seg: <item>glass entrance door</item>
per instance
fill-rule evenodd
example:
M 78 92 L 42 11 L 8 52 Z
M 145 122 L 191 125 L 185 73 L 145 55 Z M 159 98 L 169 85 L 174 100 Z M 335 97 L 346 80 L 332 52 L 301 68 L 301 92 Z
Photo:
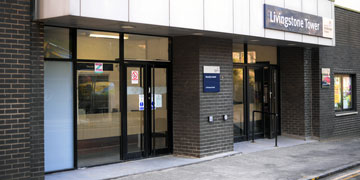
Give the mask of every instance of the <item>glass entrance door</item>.
M 247 106 L 248 104 L 249 122 L 249 130 L 248 132 L 251 136 L 254 129 L 254 134 L 257 136 L 262 136 L 264 133 L 264 126 L 263 115 L 260 113 L 255 113 L 253 117 L 253 111 L 263 111 L 263 68 L 248 68 L 248 85 L 247 89 L 248 101 Z
M 126 118 L 127 130 L 126 139 L 127 143 L 126 154 L 126 159 L 145 157 L 168 152 L 169 147 L 168 124 L 168 108 L 167 104 L 168 100 L 168 96 L 167 89 L 168 85 L 167 78 L 167 68 L 148 63 L 146 64 L 130 64 L 126 66 L 126 89 L 127 93 L 126 97 L 127 111 Z
M 265 72 L 264 79 L 264 111 L 266 112 L 275 113 L 279 114 L 278 99 L 279 94 L 278 83 L 278 71 L 276 67 L 271 66 L 269 67 L 264 68 L 264 74 Z M 275 135 L 275 128 L 276 122 L 275 124 L 276 118 L 272 115 L 264 115 L 264 124 L 265 122 L 264 130 L 265 128 L 264 136 L 268 138 L 273 138 Z M 277 124 L 277 128 L 279 131 L 280 127 L 280 123 Z
M 265 137 L 270 138 L 274 138 L 275 117 L 260 113 L 255 113 L 253 117 L 253 111 L 260 111 L 265 112 L 278 113 L 278 71 L 275 66 L 267 65 L 251 65 L 243 66 L 234 67 L 233 72 L 233 94 L 234 140 L 235 142 L 252 139 L 252 130 L 254 129 L 255 138 L 261 138 Z M 278 125 L 278 129 L 280 129 L 280 125 Z
M 246 134 L 245 113 L 244 115 L 245 109 L 245 102 L 244 91 L 245 89 L 244 68 L 234 68 L 233 71 L 233 109 L 234 115 L 233 113 L 233 118 L 234 126 L 233 124 L 234 130 L 234 135 L 235 141 L 239 141 L 244 140 Z

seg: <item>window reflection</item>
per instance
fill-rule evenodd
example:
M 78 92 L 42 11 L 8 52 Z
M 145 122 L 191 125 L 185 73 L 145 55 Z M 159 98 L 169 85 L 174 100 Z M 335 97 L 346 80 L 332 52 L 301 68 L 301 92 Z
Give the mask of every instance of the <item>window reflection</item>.
M 119 59 L 119 37 L 120 37 L 118 33 L 103 32 L 99 31 L 78 30 L 77 35 L 77 58 L 79 59 L 94 60 L 115 60 Z
M 277 51 L 276 47 L 268 46 L 250 45 L 248 47 L 248 61 L 249 65 L 251 63 L 266 62 L 270 64 L 277 64 Z
M 342 75 L 338 74 L 334 76 L 334 109 L 337 110 L 348 110 L 353 109 L 353 105 L 352 94 L 353 90 L 352 83 L 352 77 L 353 76 L 344 74 Z
M 126 60 L 149 60 L 164 61 L 168 61 L 169 59 L 168 50 L 168 46 L 169 42 L 168 38 L 152 36 L 137 35 L 129 34 L 124 34 L 124 55 Z
M 56 58 L 67 59 L 71 59 L 71 52 L 69 46 L 70 46 L 69 29 L 65 28 L 61 28 L 45 26 L 44 29 L 44 57 L 47 58 Z
M 119 68 L 119 64 L 103 64 L 103 71 L 97 72 L 94 71 L 94 67 L 95 63 L 79 63 L 77 68 L 78 96 L 78 110 L 77 129 L 78 151 L 78 163 L 79 167 L 89 166 L 120 161 L 120 144 L 121 126 L 120 122 L 121 112 L 120 114 Z

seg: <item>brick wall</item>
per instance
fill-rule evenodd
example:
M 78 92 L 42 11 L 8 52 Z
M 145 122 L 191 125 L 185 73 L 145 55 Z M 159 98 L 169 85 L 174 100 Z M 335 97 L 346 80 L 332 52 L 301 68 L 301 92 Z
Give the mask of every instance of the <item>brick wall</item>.
M 34 155 L 32 152 L 41 153 L 42 144 L 40 142 L 43 138 L 33 136 L 38 127 L 33 127 L 33 123 L 44 126 L 36 121 L 41 119 L 43 110 L 41 103 L 37 97 L 41 99 L 42 85 L 42 80 L 37 76 L 42 74 L 41 67 L 38 63 L 43 60 L 37 54 L 31 53 L 31 40 L 35 40 L 31 36 L 31 27 L 36 27 L 31 25 L 30 6 L 30 0 L 9 0 L 7 1 L 0 1 L 0 98 L 0 179 L 43 179 L 43 174 L 41 170 L 43 156 Z M 43 45 L 38 44 L 38 49 Z M 32 141 L 37 138 L 39 141 Z M 38 70 L 34 70 L 35 65 Z
M 312 136 L 317 138 L 317 140 L 320 136 L 320 92 L 321 80 L 319 64 L 319 49 L 317 48 L 313 48 L 312 51 L 312 59 L 311 63 L 312 77 L 312 83 L 311 81 L 312 87 L 312 99 L 311 112 L 312 110 L 311 117 L 312 115 L 311 122 L 311 128 Z
M 320 103 L 320 136 L 322 139 L 343 137 L 348 136 L 360 136 L 360 115 L 352 115 L 339 117 L 335 117 L 334 104 L 334 73 L 348 73 L 356 75 L 356 105 L 356 109 L 360 110 L 360 87 L 357 85 L 360 84 L 360 29 L 360 14 L 336 7 L 335 12 L 336 47 L 323 47 L 319 49 L 320 63 L 318 68 L 331 68 L 332 79 L 330 88 L 326 89 L 319 89 Z
M 227 152 L 233 150 L 233 106 L 233 73 L 232 50 L 232 40 L 213 38 L 200 38 L 200 65 L 199 69 L 200 73 L 200 129 L 200 156 L 205 156 L 217 153 Z M 203 93 L 203 66 L 220 66 L 220 93 Z M 214 116 L 214 123 L 208 123 L 208 116 Z M 228 115 L 228 121 L 223 120 L 223 115 Z
M 209 155 L 233 150 L 232 89 L 232 41 L 222 39 L 192 36 L 185 37 L 175 37 L 173 45 L 174 52 L 173 71 L 173 118 L 174 154 L 201 157 Z M 221 93 L 203 93 L 203 65 L 221 66 Z M 214 116 L 214 123 L 209 123 L 207 117 L 211 115 Z M 226 114 L 230 117 L 227 121 L 223 121 L 222 116 Z
M 297 47 L 279 47 L 279 53 L 280 75 L 281 111 L 281 127 L 282 133 L 287 134 L 295 135 L 296 136 L 305 137 L 305 94 L 304 59 L 304 49 Z
M 30 107 L 31 105 L 30 114 L 30 140 L 31 154 L 30 167 L 31 175 L 32 179 L 43 179 L 44 171 L 44 61 L 43 42 L 44 26 L 40 23 L 32 22 L 31 27 L 31 46 L 30 50 L 31 66 L 31 96 Z
M 199 65 L 199 38 L 197 37 L 187 36 L 189 37 L 175 37 L 173 40 L 173 103 L 173 153 L 179 155 L 193 156 L 198 157 L 200 153 L 200 103 L 199 90 L 200 86 Z

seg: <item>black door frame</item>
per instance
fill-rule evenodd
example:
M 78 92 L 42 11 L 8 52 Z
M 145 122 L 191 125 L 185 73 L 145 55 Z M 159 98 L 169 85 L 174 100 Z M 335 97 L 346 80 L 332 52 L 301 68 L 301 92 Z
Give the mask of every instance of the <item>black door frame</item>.
M 271 82 L 273 79 L 272 73 L 275 68 L 277 71 L 277 75 L 276 79 L 278 96 L 276 98 L 278 109 L 279 112 L 280 110 L 280 89 L 279 76 L 280 72 L 278 65 L 272 65 L 268 63 L 257 63 L 255 64 L 235 64 L 234 63 L 233 68 L 242 68 L 243 70 L 243 78 L 244 76 L 243 82 L 244 84 L 243 89 L 244 111 L 244 127 L 245 135 L 241 136 L 238 136 L 234 135 L 234 142 L 249 141 L 251 138 L 251 134 L 249 128 L 251 126 L 249 126 L 252 121 L 252 119 L 250 119 L 250 115 L 249 106 L 248 91 L 249 93 L 249 80 L 248 73 L 249 69 L 262 69 L 262 85 L 261 83 L 262 92 L 261 96 L 262 102 L 262 111 L 264 111 L 264 89 L 265 67 L 269 67 L 269 73 L 266 73 L 271 76 L 269 77 Z M 255 134 L 255 139 L 262 138 L 264 138 L 265 132 L 265 128 L 264 126 L 264 131 L 263 133 Z M 280 119 L 280 115 L 279 117 L 278 130 L 278 134 L 280 134 L 281 130 L 280 131 L 281 126 Z M 262 116 L 262 120 L 264 121 L 264 113 Z M 271 87 L 271 83 L 269 86 L 269 91 Z M 271 102 L 269 108 L 271 109 Z M 270 91 L 267 92 L 270 93 Z M 265 127 L 265 122 L 264 125 Z
M 167 90 L 168 126 L 168 139 L 167 137 L 168 148 L 165 150 L 161 150 L 155 154 L 165 154 L 172 153 L 173 149 L 172 114 L 172 61 L 173 57 L 172 41 L 172 37 L 167 36 L 124 32 L 103 30 L 99 29 L 83 28 L 73 28 L 64 26 L 54 25 L 46 25 L 46 27 L 53 27 L 67 29 L 69 30 L 69 49 L 72 55 L 68 58 L 63 59 L 61 58 L 44 58 L 45 62 L 46 61 L 72 62 L 72 71 L 73 79 L 72 83 L 73 87 L 73 151 L 74 155 L 73 160 L 73 168 L 56 171 L 48 172 L 45 173 L 51 173 L 77 169 L 79 168 L 78 164 L 77 135 L 77 112 L 78 114 L 77 105 L 78 102 L 77 97 L 77 64 L 85 62 L 92 63 L 99 62 L 104 63 L 115 64 L 119 64 L 120 68 L 119 76 L 120 84 L 120 108 L 121 112 L 127 112 L 123 110 L 126 108 L 126 102 L 124 97 L 126 97 L 126 92 L 123 91 L 126 90 L 126 84 L 122 82 L 126 82 L 126 70 L 125 66 L 130 63 L 141 64 L 153 64 L 156 66 L 162 66 L 167 68 L 167 84 L 168 92 Z M 113 61 L 103 60 L 81 59 L 77 58 L 77 30 L 90 30 L 107 32 L 118 33 L 120 37 L 119 40 L 119 58 Z M 151 36 L 164 37 L 168 38 L 169 42 L 168 47 L 169 61 L 167 62 L 143 60 L 133 61 L 135 60 L 127 61 L 124 57 L 124 34 L 142 35 Z M 126 113 L 121 113 L 120 122 L 121 120 L 121 136 L 119 140 L 121 145 L 120 150 L 120 158 L 118 162 L 113 162 L 115 163 L 122 162 L 120 161 L 134 159 L 126 155 L 127 147 L 125 146 L 127 142 L 123 135 L 127 133 L 126 124 Z M 105 164 L 93 165 L 98 166 L 114 163 L 103 163 Z M 92 166 L 85 166 L 88 167 L 94 167 Z
M 171 74 L 171 64 L 168 62 L 142 61 L 125 61 L 122 67 L 122 80 L 121 78 L 122 86 L 122 93 L 121 97 L 123 98 L 122 103 L 121 109 L 122 113 L 121 130 L 122 131 L 121 136 L 122 141 L 121 146 L 122 146 L 121 151 L 123 161 L 124 160 L 139 159 L 163 154 L 167 154 L 171 153 L 172 145 L 172 110 L 170 104 L 172 103 Z M 144 151 L 142 152 L 128 153 L 127 132 L 127 77 L 127 67 L 136 67 L 143 68 L 144 74 L 144 138 Z M 151 125 L 152 121 L 151 100 L 150 96 L 154 85 L 151 81 L 151 68 L 167 68 L 167 105 L 168 112 L 167 116 L 168 122 L 168 135 L 167 140 L 168 148 L 156 150 L 152 149 L 152 132 Z M 150 87 L 150 92 L 147 91 Z

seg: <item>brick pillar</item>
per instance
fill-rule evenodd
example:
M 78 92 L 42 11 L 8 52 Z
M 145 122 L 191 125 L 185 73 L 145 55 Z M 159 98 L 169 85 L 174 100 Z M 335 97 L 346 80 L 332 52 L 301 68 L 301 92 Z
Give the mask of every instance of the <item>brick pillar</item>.
M 30 4 L 30 0 L 19 0 L 15 1 L 1 1 L 0 4 L 0 179 L 43 179 L 43 155 L 42 132 L 40 131 L 43 127 L 42 123 L 43 119 L 42 94 L 43 89 L 42 72 L 43 66 L 41 66 L 42 59 L 42 39 L 39 39 L 37 46 L 38 53 L 32 52 L 34 43 L 30 40 L 35 40 L 38 36 L 31 33 L 32 29 Z M 42 134 L 33 134 L 37 131 Z M 39 124 L 36 126 L 32 125 Z
M 30 55 L 31 61 L 31 99 L 30 103 L 31 107 L 30 132 L 30 140 L 31 154 L 30 167 L 31 175 L 32 179 L 43 179 L 44 173 L 44 60 L 43 43 L 44 27 L 42 23 L 32 22 L 31 27 L 31 51 Z
M 175 37 L 173 43 L 174 54 L 173 69 L 173 124 L 174 154 L 198 157 L 200 157 L 233 150 L 233 133 L 232 84 L 232 41 L 223 39 L 192 36 L 185 37 Z M 221 72 L 221 91 L 218 93 L 203 93 L 203 66 L 220 66 Z M 214 116 L 214 123 L 208 123 L 208 116 Z M 230 118 L 226 121 L 222 120 L 225 114 Z
M 313 114 L 312 107 L 313 99 L 312 95 L 313 87 L 313 66 L 312 61 L 313 55 L 311 49 L 296 47 L 279 47 L 280 75 L 281 104 L 281 121 L 282 133 L 286 135 L 292 135 L 301 138 L 306 138 L 312 136 L 312 128 Z
M 199 55 L 199 37 L 190 37 L 175 37 L 173 40 L 173 109 L 173 153 L 179 155 L 191 156 L 200 157 L 200 99 L 199 94 L 200 94 Z

